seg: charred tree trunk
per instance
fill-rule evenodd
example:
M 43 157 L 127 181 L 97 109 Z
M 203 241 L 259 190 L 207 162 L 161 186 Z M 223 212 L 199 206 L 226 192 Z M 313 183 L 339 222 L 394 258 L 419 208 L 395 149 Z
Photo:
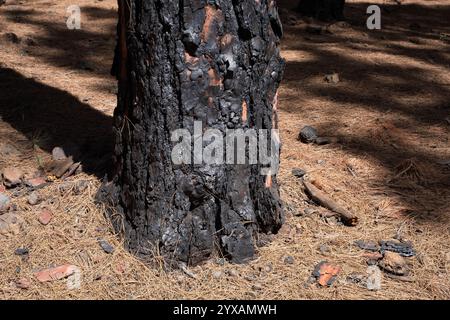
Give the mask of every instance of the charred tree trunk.
M 284 64 L 277 45 L 283 33 L 274 0 L 251 1 L 224 0 L 220 1 L 190 0 L 171 1 L 151 0 L 120 0 L 117 55 L 114 70 L 119 80 L 118 106 L 115 112 L 115 174 L 110 192 L 117 214 L 112 216 L 113 224 L 124 233 L 128 248 L 140 255 L 150 255 L 156 251 L 167 259 L 195 264 L 208 258 L 217 248 L 234 262 L 242 263 L 254 255 L 254 240 L 258 233 L 276 233 L 284 222 L 276 177 L 260 175 L 260 165 L 212 165 L 174 165 L 171 155 L 175 143 L 171 141 L 171 133 L 179 128 L 194 132 L 194 121 L 201 121 L 204 128 L 213 128 L 225 133 L 225 129 L 239 128 L 276 129 L 277 89 L 282 77 Z
M 316 18 L 322 20 L 326 21 L 337 20 L 344 20 L 343 10 L 344 11 L 345 0 L 300 0 L 298 11 L 304 15 Z

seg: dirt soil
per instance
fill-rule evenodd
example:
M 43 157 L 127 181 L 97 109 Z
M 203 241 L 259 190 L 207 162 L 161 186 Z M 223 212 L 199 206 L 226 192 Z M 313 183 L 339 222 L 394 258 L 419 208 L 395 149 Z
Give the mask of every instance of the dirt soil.
M 101 206 L 95 204 L 94 200 L 112 149 L 111 128 L 117 90 L 115 80 L 109 76 L 115 40 L 116 0 L 78 0 L 82 14 L 81 30 L 68 30 L 65 22 L 70 1 L 31 0 L 27 1 L 7 0 L 0 8 L 0 171 L 8 166 L 20 167 L 28 176 L 34 175 L 40 165 L 49 159 L 54 146 L 62 146 L 82 163 L 84 172 L 64 180 L 57 180 L 38 191 L 43 201 L 35 206 L 28 203 L 29 190 L 25 188 L 6 190 L 21 221 L 19 229 L 0 235 L 0 299 L 382 299 L 450 299 L 450 25 L 450 1 L 370 1 L 382 6 L 382 29 L 371 31 L 366 28 L 368 2 L 348 1 L 345 23 L 326 24 L 301 17 L 289 8 L 294 1 L 279 1 L 285 29 L 282 51 L 287 63 L 284 81 L 280 90 L 280 125 L 283 142 L 282 165 L 279 177 L 288 220 L 279 234 L 272 236 L 272 242 L 259 248 L 257 258 L 247 265 L 232 265 L 217 257 L 188 271 L 166 271 L 158 257 L 148 266 L 123 249 L 121 241 L 113 232 Z M 409 278 L 394 279 L 383 273 L 380 291 L 369 291 L 364 283 L 367 276 L 367 253 L 353 243 L 358 240 L 388 240 L 393 238 L 412 243 L 417 255 L 406 259 L 410 272 Z M 300 179 L 291 174 L 293 168 L 301 168 L 328 194 L 359 217 L 360 223 L 355 227 L 344 226 L 324 209 L 314 205 L 305 195 Z M 66 279 L 42 283 L 33 274 L 41 269 L 65 264 L 76 265 L 81 271 L 81 285 L 74 289 L 68 288 Z M 308 281 L 315 266 L 325 260 L 342 269 L 331 287 L 322 288 Z M 326 146 L 306 145 L 297 140 L 300 129 L 306 125 L 313 125 L 322 135 L 338 140 Z M 54 218 L 45 227 L 37 219 L 42 208 L 50 209 Z M 113 244 L 114 252 L 109 254 L 100 247 L 98 238 Z M 339 83 L 328 83 L 323 78 L 332 72 L 339 75 Z M 28 248 L 29 254 L 20 256 L 14 253 L 17 248 Z

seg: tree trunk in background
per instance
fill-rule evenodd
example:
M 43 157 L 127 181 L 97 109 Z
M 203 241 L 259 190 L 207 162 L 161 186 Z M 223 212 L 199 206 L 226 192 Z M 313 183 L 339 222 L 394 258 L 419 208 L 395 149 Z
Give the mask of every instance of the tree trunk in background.
M 225 132 L 226 128 L 244 128 L 271 129 L 276 127 L 276 98 L 284 67 L 278 47 L 282 31 L 275 2 L 271 0 L 251 1 L 226 0 L 218 1 L 192 0 L 169 1 L 155 0 L 120 0 L 117 55 L 115 71 L 119 79 L 118 107 L 115 111 L 115 174 L 110 192 L 117 214 L 112 216 L 114 227 L 124 232 L 127 247 L 139 255 L 160 254 L 170 261 L 180 261 L 195 264 L 207 259 L 216 249 L 220 249 L 231 261 L 241 263 L 254 256 L 254 240 L 257 233 L 276 233 L 282 225 L 283 216 L 276 177 L 261 176 L 259 165 L 174 165 L 171 158 L 172 149 L 175 143 L 171 142 L 171 133 L 179 128 L 193 131 L 194 121 L 201 121 L 204 128 L 214 128 Z
M 327 21 L 336 20 L 343 20 L 344 18 L 343 12 L 345 3 L 345 0 L 300 0 L 298 11 L 304 15 Z

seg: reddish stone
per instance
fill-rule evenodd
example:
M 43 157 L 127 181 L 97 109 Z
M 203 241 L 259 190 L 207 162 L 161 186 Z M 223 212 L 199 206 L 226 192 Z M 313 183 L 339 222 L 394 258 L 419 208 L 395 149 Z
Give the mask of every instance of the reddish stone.
M 70 276 L 75 273 L 78 268 L 76 266 L 67 264 L 65 265 L 64 265 L 52 268 L 45 269 L 35 273 L 35 277 L 41 282 L 45 282 L 58 280 L 69 277 Z
M 20 169 L 13 167 L 8 167 L 3 170 L 3 175 L 4 183 L 6 187 L 12 187 L 20 184 L 23 177 L 23 173 Z
M 27 180 L 26 184 L 31 187 L 36 188 L 42 186 L 47 183 L 45 179 L 41 177 L 37 177 L 39 178 L 34 178 Z
M 50 210 L 46 209 L 45 209 L 39 214 L 39 218 L 38 219 L 41 224 L 45 225 L 49 224 L 52 219 L 52 212 Z
M 318 283 L 323 287 L 327 286 L 331 286 L 333 284 L 341 270 L 340 266 L 333 265 L 325 261 L 323 261 L 316 266 L 313 275 L 317 280 Z
M 28 289 L 31 285 L 31 281 L 25 278 L 21 278 L 15 282 L 16 287 L 22 289 Z

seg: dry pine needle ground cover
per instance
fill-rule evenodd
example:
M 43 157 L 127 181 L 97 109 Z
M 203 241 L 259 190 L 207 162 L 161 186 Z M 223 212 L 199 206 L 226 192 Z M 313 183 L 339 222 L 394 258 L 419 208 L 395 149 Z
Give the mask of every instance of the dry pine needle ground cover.
M 65 25 L 66 8 L 73 2 L 63 1 L 25 1 L 7 0 L 0 10 L 0 169 L 10 166 L 18 167 L 30 177 L 49 157 L 54 146 L 79 148 L 87 156 L 82 162 L 84 172 L 62 181 L 57 180 L 38 191 L 43 201 L 36 205 L 29 205 L 26 188 L 7 190 L 20 217 L 21 226 L 15 232 L 0 236 L 0 298 L 5 299 L 233 299 L 450 299 L 450 143 L 450 29 L 448 23 L 450 1 L 375 1 L 382 5 L 383 30 L 368 31 L 365 26 L 367 2 L 348 0 L 347 23 L 328 25 L 299 17 L 289 9 L 289 1 L 279 1 L 286 34 L 281 47 L 288 66 L 280 92 L 280 124 L 283 141 L 282 166 L 279 177 L 287 214 L 287 223 L 270 244 L 260 248 L 256 259 L 247 265 L 231 265 L 216 258 L 205 264 L 190 269 L 191 276 L 181 271 L 165 271 L 157 256 L 149 267 L 124 250 L 94 199 L 100 184 L 101 158 L 111 150 L 111 117 L 115 104 L 116 84 L 108 75 L 113 52 L 116 12 L 115 1 L 77 0 L 82 10 L 82 31 L 69 31 Z M 365 252 L 354 245 L 357 240 L 387 240 L 395 237 L 411 242 L 418 255 L 408 259 L 411 281 L 400 281 L 383 275 L 381 291 L 369 291 L 363 283 L 355 283 L 352 279 L 368 276 Z M 291 173 L 294 168 L 304 169 L 328 195 L 360 217 L 357 227 L 346 227 L 326 215 L 326 210 L 313 205 L 306 197 L 300 180 Z M 40 269 L 66 264 L 76 265 L 81 271 L 81 287 L 69 291 L 66 280 L 40 283 L 33 274 Z M 315 266 L 324 259 L 342 269 L 331 288 L 319 288 L 308 281 Z M 307 145 L 296 140 L 303 125 L 315 126 L 321 135 L 333 137 L 338 141 L 325 146 Z M 45 226 L 37 220 L 43 207 L 52 211 L 52 220 Z M 114 246 L 114 252 L 108 254 L 99 246 L 98 239 L 103 239 Z M 324 82 L 325 74 L 338 73 L 339 83 Z M 28 248 L 29 254 L 22 257 L 14 253 L 17 248 Z M 27 289 L 20 289 L 19 280 L 26 284 Z

